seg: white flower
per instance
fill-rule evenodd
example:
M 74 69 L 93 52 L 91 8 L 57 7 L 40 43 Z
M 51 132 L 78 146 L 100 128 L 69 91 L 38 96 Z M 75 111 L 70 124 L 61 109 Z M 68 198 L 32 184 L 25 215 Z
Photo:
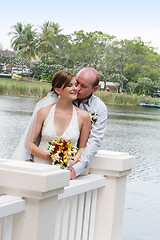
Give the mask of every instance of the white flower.
M 77 149 L 75 149 L 71 152 L 74 154 L 78 153 L 77 152 Z
M 55 146 L 52 146 L 52 144 L 49 148 L 49 152 L 54 150 Z
M 91 122 L 95 124 L 98 118 L 98 114 L 89 112 L 90 117 L 91 121 Z
M 58 153 L 56 153 L 52 158 L 52 160 L 58 160 L 60 158 Z
M 68 152 L 69 157 L 70 156 L 72 152 L 71 151 L 70 149 Z

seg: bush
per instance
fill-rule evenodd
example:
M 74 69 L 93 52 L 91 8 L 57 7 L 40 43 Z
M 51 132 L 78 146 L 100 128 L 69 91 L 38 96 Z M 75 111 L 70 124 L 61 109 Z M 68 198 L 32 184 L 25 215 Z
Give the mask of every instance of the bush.
M 46 96 L 49 91 L 50 93 L 51 85 L 49 84 L 43 83 L 27 82 L 23 81 L 19 81 L 12 79 L 6 79 L 0 78 L 0 95 L 20 96 L 33 97 L 38 98 L 42 98 Z
M 140 99 L 141 98 L 136 95 L 132 95 L 131 97 L 131 95 L 116 93 L 109 93 L 102 91 L 104 92 L 100 91 L 98 91 L 94 94 L 97 95 L 106 105 L 108 104 L 125 105 L 130 105 L 135 106 L 139 105 Z

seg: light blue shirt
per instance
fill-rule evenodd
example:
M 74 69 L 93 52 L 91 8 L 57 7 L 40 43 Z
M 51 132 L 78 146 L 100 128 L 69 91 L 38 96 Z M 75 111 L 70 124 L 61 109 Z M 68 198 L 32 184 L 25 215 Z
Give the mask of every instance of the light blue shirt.
M 100 148 L 104 135 L 106 129 L 107 113 L 107 108 L 105 104 L 96 96 L 92 94 L 90 98 L 81 102 L 79 106 L 79 108 L 83 109 L 89 112 L 89 113 L 93 113 L 97 114 L 97 120 L 95 124 L 93 121 L 92 125 L 91 130 L 86 146 L 82 152 L 81 156 L 78 162 L 72 166 L 76 172 L 76 176 L 77 176 L 85 171 L 88 167 L 96 154 Z M 78 106 L 78 101 L 74 101 L 74 104 Z

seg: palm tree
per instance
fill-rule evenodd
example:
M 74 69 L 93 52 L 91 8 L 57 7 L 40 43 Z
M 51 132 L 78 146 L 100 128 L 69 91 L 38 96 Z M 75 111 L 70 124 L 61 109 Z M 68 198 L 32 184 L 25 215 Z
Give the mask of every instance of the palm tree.
M 55 36 L 57 36 L 62 30 L 59 25 L 60 24 L 52 22 L 46 21 L 41 27 L 42 33 L 40 35 L 39 39 L 39 43 L 37 47 L 38 53 L 39 51 L 39 56 L 42 57 L 48 58 L 48 56 L 56 46 L 55 41 L 54 43 Z
M 28 59 L 30 61 L 32 59 L 36 59 L 36 49 L 38 41 L 37 36 L 36 29 L 32 30 L 33 26 L 34 25 L 28 24 L 24 27 L 23 33 L 23 37 L 19 45 L 20 47 L 20 52 L 19 50 L 20 55 L 26 59 Z
M 12 39 L 11 40 L 11 46 L 15 51 L 19 51 L 20 50 L 20 46 L 23 36 L 23 32 L 24 28 L 22 23 L 20 22 L 16 23 L 18 24 L 12 26 L 11 28 L 15 30 L 8 33 L 9 35 L 13 35 Z
M 59 34 L 62 30 L 61 28 L 60 30 L 60 25 L 57 23 L 47 21 L 47 22 L 44 23 L 41 28 L 42 28 L 42 32 L 45 33 L 46 30 L 49 31 L 49 32 L 54 34 L 55 35 Z
M 38 40 L 37 39 L 37 35 L 36 30 L 31 29 L 34 27 L 30 24 L 24 25 L 20 22 L 16 23 L 18 24 L 12 26 L 11 28 L 15 30 L 8 33 L 13 36 L 11 40 L 11 45 L 15 51 L 17 51 L 21 56 L 30 61 L 31 59 L 35 59 L 36 57 L 36 49 Z

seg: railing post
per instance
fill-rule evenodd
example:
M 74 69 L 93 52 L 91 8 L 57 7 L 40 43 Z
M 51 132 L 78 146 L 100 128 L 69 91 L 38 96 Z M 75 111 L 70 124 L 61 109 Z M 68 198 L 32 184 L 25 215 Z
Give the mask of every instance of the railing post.
M 69 185 L 69 181 L 70 176 L 69 171 L 63 170 L 58 167 L 54 166 L 39 164 L 23 162 L 11 161 L 0 161 L 0 194 L 8 194 L 23 197 L 26 201 L 26 210 L 23 212 L 15 215 L 13 221 L 13 229 L 12 240 L 45 240 L 53 240 L 55 231 L 55 224 L 57 209 L 57 200 L 58 194 L 63 192 L 65 186 Z
M 135 167 L 135 158 L 126 153 L 107 151 L 100 150 L 91 164 L 89 170 L 90 173 L 100 174 L 105 176 L 107 179 L 106 186 L 99 189 L 98 192 L 97 204 L 96 213 L 95 223 L 94 240 L 122 240 L 122 228 L 124 208 L 126 186 L 127 174 L 130 173 L 132 168 Z

